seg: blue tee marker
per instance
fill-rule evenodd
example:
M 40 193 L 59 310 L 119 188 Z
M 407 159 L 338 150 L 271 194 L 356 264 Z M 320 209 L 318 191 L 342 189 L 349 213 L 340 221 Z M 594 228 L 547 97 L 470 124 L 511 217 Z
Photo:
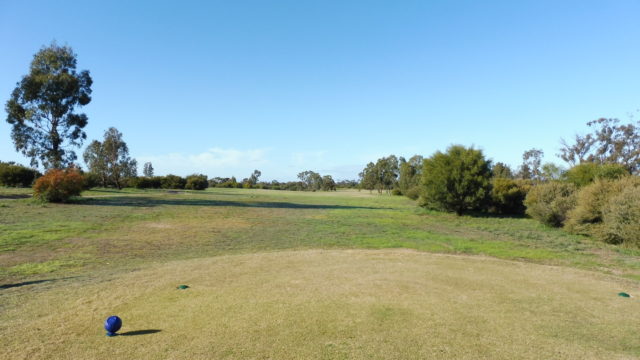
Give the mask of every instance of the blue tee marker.
M 116 332 L 121 329 L 122 324 L 122 320 L 117 316 L 109 316 L 111 317 L 107 318 L 104 324 L 104 327 L 107 332 L 107 336 L 111 337 L 117 335 Z

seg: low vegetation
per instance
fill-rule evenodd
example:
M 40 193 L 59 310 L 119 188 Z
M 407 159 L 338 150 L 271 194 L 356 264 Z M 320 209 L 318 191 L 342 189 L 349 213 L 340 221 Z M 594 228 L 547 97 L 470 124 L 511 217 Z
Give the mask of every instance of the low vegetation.
M 52 169 L 48 171 L 41 177 L 36 180 L 33 189 L 33 196 L 41 201 L 52 202 L 66 202 L 73 196 L 81 195 L 80 194 L 84 188 L 84 179 L 78 170 L 71 168 L 63 170 Z

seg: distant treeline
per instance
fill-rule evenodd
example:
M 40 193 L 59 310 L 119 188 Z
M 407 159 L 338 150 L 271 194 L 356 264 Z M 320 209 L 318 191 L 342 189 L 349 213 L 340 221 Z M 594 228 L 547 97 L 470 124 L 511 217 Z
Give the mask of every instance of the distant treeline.
M 185 177 L 181 177 L 176 175 L 154 176 L 146 171 L 149 176 L 133 177 L 129 177 L 125 181 L 127 187 L 142 189 L 178 189 L 201 190 L 208 188 L 235 188 L 281 190 L 302 191 L 334 191 L 339 188 L 357 188 L 359 184 L 357 180 L 342 180 L 337 182 L 329 175 L 324 176 L 312 171 L 305 171 L 298 174 L 299 181 L 282 182 L 275 180 L 269 182 L 265 181 L 259 181 L 261 174 L 260 170 L 255 170 L 250 176 L 239 181 L 234 177 L 218 177 L 208 178 L 208 176 L 203 174 L 193 174 Z M 88 182 L 88 187 L 94 187 L 102 185 L 99 177 L 91 173 L 85 175 Z M 144 169 L 149 169 L 153 165 L 146 163 Z M 116 185 L 108 183 L 108 187 Z

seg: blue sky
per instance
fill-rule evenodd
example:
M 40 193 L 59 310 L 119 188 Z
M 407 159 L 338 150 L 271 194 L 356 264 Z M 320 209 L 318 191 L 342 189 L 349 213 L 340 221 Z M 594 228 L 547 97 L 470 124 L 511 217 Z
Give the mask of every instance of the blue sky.
M 173 173 L 183 175 L 196 172 L 214 176 L 247 177 L 253 169 L 261 169 L 264 179 L 292 180 L 300 170 L 314 170 L 340 179 L 353 178 L 368 162 L 389 154 L 408 157 L 418 153 L 427 156 L 452 144 L 475 145 L 491 159 L 517 166 L 525 149 L 543 148 L 546 161 L 562 163 L 556 156 L 560 140 L 587 131 L 586 122 L 599 117 L 618 117 L 625 120 L 640 107 L 640 1 L 332 1 L 12 1 L 0 0 L 0 102 L 5 103 L 18 80 L 26 73 L 33 54 L 53 40 L 71 46 L 78 55 L 78 69 L 89 69 L 94 80 L 92 102 L 81 110 L 89 116 L 88 140 L 99 139 L 109 126 L 119 128 L 138 162 L 152 161 L 157 174 Z M 0 159 L 29 163 L 14 151 L 4 111 L 0 123 Z

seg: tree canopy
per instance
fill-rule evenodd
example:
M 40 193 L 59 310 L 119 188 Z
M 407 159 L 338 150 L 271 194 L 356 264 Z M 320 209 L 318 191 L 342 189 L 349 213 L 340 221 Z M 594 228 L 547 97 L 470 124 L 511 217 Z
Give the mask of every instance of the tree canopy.
M 122 134 L 115 128 L 111 126 L 104 134 L 104 138 L 102 142 L 95 140 L 86 148 L 84 155 L 84 159 L 90 171 L 100 176 L 102 180 L 103 186 L 113 185 L 120 189 L 124 186 L 123 180 L 124 178 L 136 176 L 137 170 L 137 161 L 129 157 L 128 145 L 123 141 Z
M 562 146 L 559 156 L 565 161 L 573 166 L 581 163 L 590 162 L 601 164 L 610 164 L 615 163 L 623 165 L 630 172 L 637 175 L 640 171 L 640 122 L 638 125 L 631 123 L 625 124 L 621 124 L 619 119 L 609 118 L 601 118 L 587 123 L 589 127 L 593 128 L 593 133 L 582 136 L 576 135 L 574 144 L 570 144 L 563 139 Z
M 72 148 L 81 146 L 86 135 L 83 129 L 88 124 L 88 117 L 82 113 L 74 113 L 76 107 L 87 105 L 90 101 L 92 80 L 87 70 L 76 72 L 76 55 L 69 46 L 59 46 L 55 42 L 43 48 L 34 55 L 29 72 L 17 84 L 6 104 L 7 121 L 12 127 L 11 136 L 16 149 L 31 160 L 31 165 L 35 167 L 41 164 L 46 168 L 61 168 L 67 166 L 78 158 Z
M 399 174 L 399 163 L 398 159 L 394 154 L 389 156 L 378 159 L 374 165 L 371 161 L 359 175 L 361 187 L 370 190 L 376 189 L 380 194 L 384 189 L 388 192 L 392 189 L 397 186 L 397 181 Z

